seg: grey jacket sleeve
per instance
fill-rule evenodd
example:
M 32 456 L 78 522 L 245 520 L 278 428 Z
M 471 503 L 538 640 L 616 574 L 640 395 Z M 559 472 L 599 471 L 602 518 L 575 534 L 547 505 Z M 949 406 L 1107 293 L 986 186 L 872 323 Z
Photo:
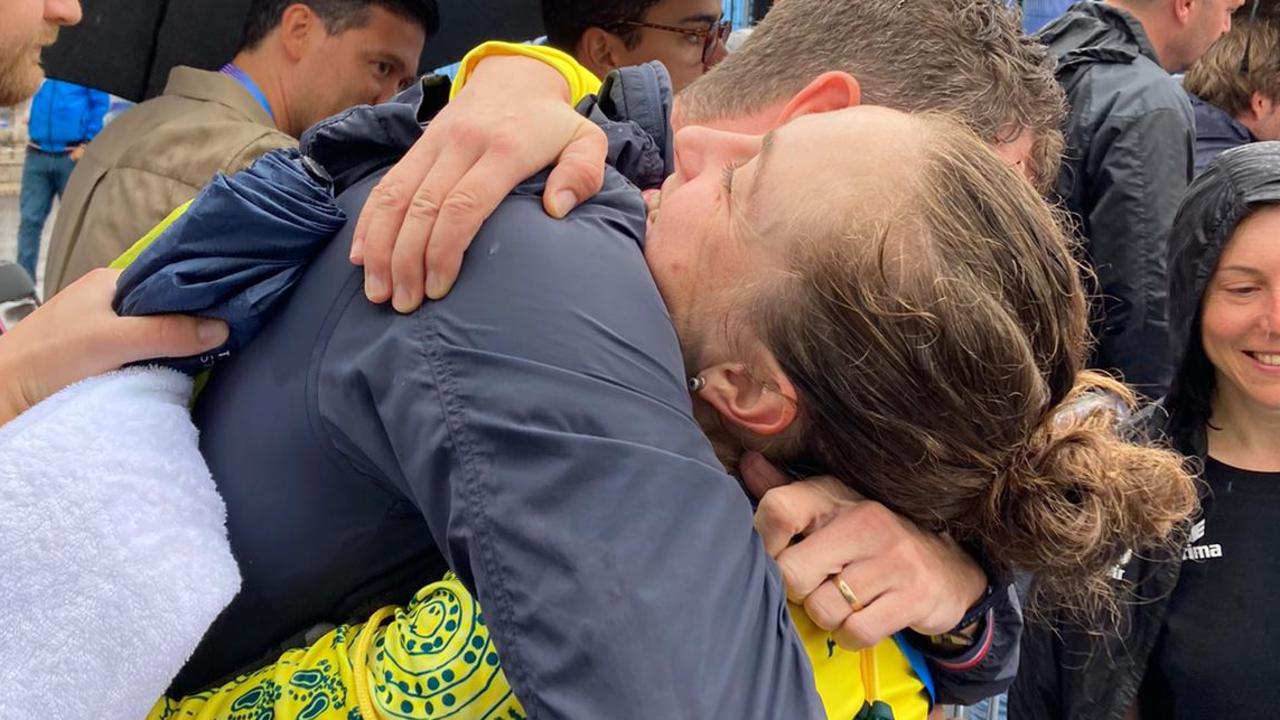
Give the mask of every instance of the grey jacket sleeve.
M 535 191 L 505 201 L 472 246 L 460 281 L 449 297 L 404 318 L 357 300 L 327 352 L 343 359 L 329 370 L 326 419 L 355 463 L 383 476 L 417 505 L 446 560 L 478 598 L 508 678 L 531 718 L 736 718 L 823 718 L 810 666 L 790 620 L 780 579 L 753 531 L 751 506 L 735 481 L 723 471 L 691 415 L 677 339 L 639 251 L 643 225 L 611 211 L 609 190 L 562 222 L 546 217 Z M 383 439 L 351 440 L 374 429 Z
M 985 620 L 977 641 L 971 650 L 959 656 L 940 656 L 925 637 L 912 633 L 907 636 L 912 644 L 925 654 L 935 685 L 937 703 L 951 705 L 969 705 L 1004 692 L 1011 686 L 1019 668 L 1020 644 L 1023 627 L 1022 614 L 1014 587 L 1010 586 L 999 594 Z
M 1097 274 L 1107 320 L 1099 331 L 1096 366 L 1122 370 L 1125 379 L 1153 398 L 1162 395 L 1172 375 L 1167 316 L 1167 241 L 1174 216 L 1188 185 L 1193 165 L 1193 135 L 1184 113 L 1173 109 L 1158 109 L 1135 117 L 1111 116 L 1095 136 L 1088 160 L 1091 183 L 1086 205 L 1090 257 Z

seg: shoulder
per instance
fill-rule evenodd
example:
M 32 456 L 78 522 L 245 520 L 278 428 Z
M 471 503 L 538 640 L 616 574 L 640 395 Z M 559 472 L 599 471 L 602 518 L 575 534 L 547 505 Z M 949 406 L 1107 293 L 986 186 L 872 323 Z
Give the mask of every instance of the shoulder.
M 470 379 L 505 368 L 495 381 L 550 372 L 566 373 L 558 379 L 573 385 L 572 376 L 606 377 L 676 402 L 683 387 L 683 364 L 673 326 L 643 256 L 645 213 L 640 193 L 615 173 L 608 172 L 604 191 L 560 221 L 548 216 L 541 205 L 542 177 L 534 178 L 513 192 L 487 221 L 469 249 L 457 283 L 446 299 L 426 304 L 410 315 L 398 316 L 384 308 L 357 300 L 343 305 L 324 364 L 345 368 L 352 359 L 343 356 L 364 348 L 390 348 L 406 363 L 423 363 L 428 355 Z M 329 284 L 344 282 L 346 254 L 355 219 L 375 178 L 368 178 L 338 200 L 351 219 L 336 243 L 307 275 L 321 276 L 331 264 L 335 271 Z
M 646 212 L 639 191 L 610 170 L 603 191 L 562 220 L 549 217 L 541 207 L 542 177 L 523 184 L 504 201 L 482 229 L 470 249 L 459 282 L 446 301 L 431 309 L 434 324 L 443 333 L 474 325 L 510 328 L 507 333 L 468 336 L 496 350 L 569 367 L 590 363 L 587 356 L 602 349 L 595 341 L 605 335 L 627 337 L 636 352 L 650 353 L 652 348 L 670 348 L 676 343 L 670 320 L 646 265 L 643 250 Z M 665 364 L 679 363 L 678 355 L 665 358 Z M 586 346 L 571 347 L 576 339 Z
M 175 96 L 163 96 L 146 102 L 128 111 L 108 126 L 91 145 L 90 150 L 98 161 L 112 170 L 131 170 L 160 176 L 197 188 L 202 187 L 218 172 L 234 172 L 269 150 L 297 145 L 295 140 L 276 129 L 250 121 L 232 110 L 216 103 Z
M 1079 84 L 1070 99 L 1073 108 L 1082 108 L 1084 112 L 1072 112 L 1072 117 L 1104 118 L 1108 120 L 1122 122 L 1133 120 L 1152 114 L 1163 114 L 1188 128 L 1193 127 L 1194 115 L 1191 104 L 1180 82 L 1171 76 L 1152 60 L 1140 55 L 1130 64 L 1098 64 L 1089 69 L 1087 81 Z

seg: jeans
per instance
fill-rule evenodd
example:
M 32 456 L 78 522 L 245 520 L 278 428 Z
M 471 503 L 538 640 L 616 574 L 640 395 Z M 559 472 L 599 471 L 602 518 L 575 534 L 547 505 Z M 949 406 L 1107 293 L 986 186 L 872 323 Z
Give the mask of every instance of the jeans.
M 39 152 L 29 148 L 24 163 L 21 183 L 17 262 L 34 280 L 40 251 L 41 236 L 55 197 L 60 198 L 76 163 L 66 154 L 56 155 Z
M 1001 695 L 981 702 L 969 708 L 966 716 L 968 720 L 1007 720 L 1007 695 Z

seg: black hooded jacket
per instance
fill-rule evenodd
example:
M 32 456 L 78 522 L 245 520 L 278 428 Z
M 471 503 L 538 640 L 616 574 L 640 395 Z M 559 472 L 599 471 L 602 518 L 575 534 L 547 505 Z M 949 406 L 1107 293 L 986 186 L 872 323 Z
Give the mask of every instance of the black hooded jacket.
M 1207 455 L 1206 429 L 1214 375 L 1200 342 L 1199 312 L 1207 286 L 1226 244 L 1242 220 L 1259 206 L 1280 203 L 1280 142 L 1264 142 L 1232 149 L 1220 155 L 1191 185 L 1175 219 L 1169 242 L 1169 329 L 1174 349 L 1172 356 L 1177 369 L 1169 395 L 1134 418 L 1131 429 L 1136 437 L 1164 442 L 1195 461 L 1192 466 L 1201 468 Z M 1179 580 L 1182 561 L 1166 552 L 1137 554 L 1115 573 L 1134 587 L 1139 602 L 1125 603 L 1121 634 L 1098 639 L 1064 622 L 1050 628 L 1039 622 L 1029 623 L 1024 633 L 1021 668 L 1010 694 L 1010 718 L 1048 720 L 1060 719 L 1122 720 L 1138 694 L 1152 652 L 1168 613 L 1170 597 Z
M 1089 262 L 1096 272 L 1102 303 L 1093 328 L 1099 342 L 1092 366 L 1122 371 L 1125 379 L 1153 398 L 1163 393 L 1172 374 L 1166 317 L 1166 243 L 1169 225 L 1193 172 L 1194 115 L 1181 85 L 1163 69 L 1140 22 L 1126 12 L 1098 2 L 1080 2 L 1039 34 L 1057 61 L 1056 75 L 1066 94 L 1071 108 L 1065 130 L 1068 149 L 1055 191 L 1067 209 L 1078 219 Z

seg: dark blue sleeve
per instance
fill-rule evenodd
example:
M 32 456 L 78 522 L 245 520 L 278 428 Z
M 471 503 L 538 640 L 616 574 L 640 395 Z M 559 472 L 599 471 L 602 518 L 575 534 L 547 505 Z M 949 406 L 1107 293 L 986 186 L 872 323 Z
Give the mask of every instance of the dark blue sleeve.
M 448 562 L 480 600 L 511 684 L 532 718 L 823 718 L 808 661 L 791 623 L 781 582 L 753 530 L 751 507 L 735 480 L 724 473 L 692 417 L 676 335 L 641 256 L 642 210 L 635 191 L 614 188 L 561 222 L 545 216 L 535 187 L 506 201 L 473 244 L 460 281 L 448 298 L 404 317 L 357 299 L 344 310 L 321 363 L 319 408 L 335 444 L 357 469 L 385 480 L 416 501 Z
M 996 600 L 984 619 L 973 648 L 958 656 L 945 657 L 937 654 L 926 637 L 909 632 L 908 640 L 925 654 L 937 692 L 937 700 L 939 704 L 971 705 L 985 698 L 992 697 L 1008 690 L 1017 672 L 1023 625 L 1021 607 L 1013 585 L 997 591 Z

